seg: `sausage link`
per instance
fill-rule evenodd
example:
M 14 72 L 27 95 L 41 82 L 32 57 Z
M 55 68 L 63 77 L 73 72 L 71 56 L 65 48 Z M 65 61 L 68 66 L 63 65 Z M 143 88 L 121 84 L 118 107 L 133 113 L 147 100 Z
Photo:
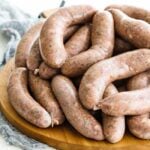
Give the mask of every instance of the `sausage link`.
M 49 17 L 43 26 L 40 36 L 41 47 L 41 51 L 42 57 L 46 64 L 53 68 L 60 68 L 66 60 L 68 56 L 63 43 L 63 38 L 64 32 L 68 26 L 89 22 L 92 18 L 93 16 L 96 12 L 96 10 L 90 6 L 86 5 L 80 5 L 76 6 L 72 6 L 64 8 L 61 8 Z
M 131 133 L 137 137 L 143 139 L 150 139 L 150 117 L 149 113 L 146 113 L 146 114 L 135 116 L 131 116 L 127 118 L 127 121 L 128 127 Z M 129 91 L 130 90 L 135 90 L 144 88 L 150 85 L 150 70 L 147 71 L 142 73 L 141 73 L 133 77 L 129 80 L 127 86 Z
M 31 91 L 32 92 L 34 97 L 47 111 L 49 113 L 51 117 L 51 126 L 53 127 L 54 125 L 58 125 L 63 123 L 65 118 L 62 111 L 61 112 L 61 107 L 60 109 L 59 105 L 56 100 L 52 92 L 49 81 L 44 80 L 37 76 L 36 76 L 31 72 L 29 72 L 29 84 Z
M 27 79 L 27 69 L 23 68 L 15 68 L 17 69 L 13 71 L 9 79 L 7 90 L 8 90 L 8 95 L 10 102 L 15 110 L 16 110 L 16 112 L 26 120 L 38 127 L 42 128 L 46 128 L 50 126 L 51 124 L 51 118 L 47 111 L 36 102 L 31 96 L 27 88 L 28 84 Z
M 112 16 L 109 12 L 105 11 L 101 11 L 103 12 L 97 12 L 93 18 L 92 31 L 92 39 L 91 37 L 92 42 L 92 46 L 90 49 L 75 56 L 66 60 L 66 61 L 62 68 L 62 73 L 67 76 L 72 77 L 82 75 L 90 66 L 99 61 L 109 57 L 112 55 L 114 44 L 114 22 Z
M 78 54 L 79 53 L 88 49 L 90 45 L 90 38 L 91 30 L 90 32 L 91 26 L 89 25 L 85 25 L 82 27 L 74 33 L 72 37 L 69 39 L 67 43 L 65 43 L 65 48 L 68 53 L 69 56 L 71 57 Z
M 75 25 L 68 27 L 64 33 L 64 39 L 63 39 L 65 43 L 77 30 L 78 30 L 80 26 L 78 25 Z
M 40 32 L 44 22 L 42 22 L 44 21 L 40 22 L 31 27 L 27 32 L 22 38 L 17 48 L 17 50 L 15 56 L 15 66 L 18 67 L 26 67 L 26 60 L 30 52 L 31 48 L 32 47 L 34 42 L 36 41 L 39 36 Z
M 104 99 L 100 102 L 99 103 L 99 108 L 101 108 L 103 112 L 109 115 L 115 116 L 128 115 L 139 115 L 144 114 L 149 112 L 150 108 L 150 86 L 139 90 L 138 90 L 126 92 L 122 92 L 118 94 L 114 95 Z
M 110 9 L 112 10 L 108 10 L 112 13 L 114 20 L 115 26 L 115 30 L 116 32 L 119 36 L 127 41 L 137 48 L 150 48 L 150 27 L 149 23 L 146 22 L 142 20 L 138 20 L 130 17 L 126 15 L 126 14 L 119 10 L 115 9 Z
M 37 39 L 32 46 L 29 54 L 27 58 L 27 66 L 29 70 L 33 71 L 38 68 L 39 68 L 40 64 L 42 61 L 41 54 L 40 56 L 39 43 L 39 39 Z
M 109 6 L 105 8 L 105 10 L 114 9 L 118 9 L 122 11 L 128 15 L 129 16 L 133 18 L 143 20 L 149 23 L 150 23 L 150 11 L 145 9 L 133 6 L 125 5 L 121 5 L 115 4 L 113 5 L 109 5 Z
M 39 37 L 34 43 L 31 48 L 30 53 L 29 51 L 29 56 L 27 58 L 27 65 L 28 69 L 33 71 L 38 68 L 39 68 L 40 64 L 42 61 L 41 55 L 40 52 Z M 80 27 L 76 25 L 73 26 L 70 27 L 69 26 L 64 34 L 64 41 L 65 41 Z M 42 67 L 43 70 L 40 71 L 46 70 L 47 67 L 47 65 L 42 65 Z M 44 70 L 43 68 L 45 66 L 46 66 L 46 67 Z M 45 71 L 42 75 L 44 76 L 43 74 L 47 72 Z M 37 73 L 37 70 L 36 71 Z M 51 75 L 50 76 L 51 78 Z
M 119 142 L 122 139 L 125 132 L 125 117 L 123 116 L 116 117 L 114 116 L 107 115 L 103 113 L 103 130 L 105 138 L 110 142 L 113 143 Z M 115 94 L 119 92 L 118 91 L 116 88 L 113 84 L 109 84 L 109 85 L 105 90 L 104 94 L 104 98 Z
M 89 47 L 90 43 L 90 27 L 89 25 L 85 25 L 78 30 L 73 35 L 68 41 L 67 43 L 66 41 L 65 48 L 68 53 L 70 57 L 79 53 L 82 51 L 86 50 Z M 52 68 L 47 65 L 44 63 L 42 63 L 39 68 L 39 74 L 41 78 L 45 79 L 49 79 L 55 75 L 58 74 L 59 70 L 57 69 Z M 37 71 L 38 70 L 34 71 L 37 72 Z M 82 44 L 79 44 L 80 43 Z
M 145 114 L 136 116 L 129 117 L 127 120 L 127 122 L 130 132 L 137 137 L 142 139 L 146 139 L 149 140 L 150 138 L 150 114 L 148 113 Z
M 146 71 L 135 76 L 130 79 L 127 84 L 127 89 L 130 90 L 135 90 L 144 88 L 148 86 L 149 84 L 150 86 L 150 70 L 149 70 L 147 71 Z
M 97 140 L 103 140 L 104 138 L 101 126 L 89 112 L 83 108 L 78 99 L 77 91 L 76 90 L 72 82 L 67 78 L 61 75 L 56 75 L 52 80 L 52 89 L 66 117 L 70 124 L 80 133 L 86 137 Z
M 150 69 L 150 50 L 148 49 L 139 49 L 134 51 L 125 53 L 99 62 L 94 65 L 88 69 L 88 70 L 84 75 L 81 81 L 79 92 L 80 99 L 82 103 L 86 108 L 91 109 L 98 109 L 96 105 L 98 104 L 101 99 L 102 99 L 105 88 L 111 83 L 116 80 L 118 80 L 130 77 L 137 74 L 147 70 Z

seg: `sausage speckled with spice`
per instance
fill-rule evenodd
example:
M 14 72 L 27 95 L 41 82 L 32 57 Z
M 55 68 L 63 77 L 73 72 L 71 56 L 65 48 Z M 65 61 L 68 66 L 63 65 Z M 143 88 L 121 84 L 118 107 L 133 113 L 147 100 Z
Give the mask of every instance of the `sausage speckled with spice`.
M 107 115 L 103 113 L 103 130 L 105 138 L 110 142 L 113 143 L 119 142 L 123 137 L 125 132 L 125 117 L 123 116 L 116 117 L 114 116 Z M 104 98 L 112 95 L 118 93 L 118 90 L 116 88 L 113 84 L 109 84 L 109 85 L 105 90 L 104 94 Z
M 42 58 L 41 57 L 39 47 L 40 49 L 39 44 L 39 39 L 37 39 L 34 43 L 31 49 L 27 58 L 27 67 L 28 69 L 33 71 L 38 68 L 39 68 L 41 61 L 42 63 Z
M 96 120 L 88 111 L 83 108 L 78 99 L 78 95 L 74 85 L 73 84 L 67 77 L 60 75 L 56 75 L 52 80 L 52 84 L 51 82 L 53 92 L 57 99 L 67 119 L 72 126 L 79 132 L 86 137 L 97 140 L 103 140 L 104 138 L 102 129 L 100 123 L 96 121 Z
M 150 24 L 142 20 L 138 20 L 130 17 L 126 15 L 126 14 L 119 10 L 115 9 L 110 9 L 112 10 L 108 10 L 112 13 L 114 20 L 115 26 L 115 30 L 118 35 L 123 39 L 124 39 L 130 43 L 137 48 L 150 48 Z
M 90 41 L 91 27 L 90 25 L 85 25 L 81 27 L 77 30 L 78 31 L 74 33 L 68 41 L 68 42 L 65 43 L 65 48 L 69 56 L 70 57 L 71 57 L 78 54 L 79 53 L 88 49 L 90 45 Z
M 146 113 L 146 114 L 135 116 L 129 116 L 127 119 L 127 121 L 128 127 L 131 133 L 137 137 L 143 139 L 150 139 L 150 113 Z M 128 82 L 127 86 L 128 90 L 135 90 L 144 88 L 150 85 L 150 70 L 147 71 L 142 73 L 141 73 L 131 78 Z
M 8 94 L 10 102 L 19 115 L 23 117 L 26 120 L 38 127 L 42 128 L 46 128 L 50 126 L 51 124 L 51 118 L 47 111 L 33 99 L 29 93 L 28 88 L 27 89 L 28 84 L 27 77 L 28 73 L 26 68 L 16 68 L 12 73 L 9 79 L 7 90 L 8 90 Z
M 60 109 L 59 105 L 56 100 L 52 92 L 49 81 L 44 80 L 37 76 L 36 76 L 31 72 L 29 72 L 29 80 L 30 88 L 34 97 L 47 111 L 50 114 L 51 118 L 51 126 L 53 127 L 55 125 L 59 125 L 63 123 L 65 118 L 62 111 L 61 112 L 61 107 Z
M 93 18 L 92 27 L 92 33 L 91 37 L 92 43 L 92 47 L 86 51 L 79 54 L 71 58 L 67 59 L 65 63 L 62 67 L 62 73 L 67 76 L 72 77 L 79 76 L 83 74 L 90 66 L 99 61 L 109 57 L 112 55 L 114 44 L 114 22 L 112 16 L 109 12 L 105 11 L 99 12 L 101 11 L 98 11 Z
M 60 9 L 50 16 L 44 24 L 40 35 L 41 49 L 41 51 L 42 57 L 46 64 L 53 68 L 60 68 L 66 60 L 68 56 L 68 55 L 65 49 L 63 41 L 63 36 L 66 29 L 68 27 L 72 25 L 84 23 L 91 21 L 93 16 L 96 12 L 96 10 L 90 6 L 86 5 L 80 5 L 76 6 L 72 6 L 64 8 L 60 8 Z
M 106 10 L 113 9 L 118 9 L 122 11 L 128 15 L 129 16 L 133 18 L 143 20 L 149 23 L 150 23 L 150 11 L 145 9 L 133 6 L 126 5 L 122 5 L 115 4 L 111 5 L 110 5 L 105 8 Z
M 42 62 L 38 70 L 37 68 L 35 71 L 35 75 L 38 71 L 40 77 L 43 79 L 49 79 L 53 77 L 54 76 L 59 73 L 59 69 L 49 67 L 48 65 L 43 62 Z
M 114 81 L 130 77 L 137 74 L 147 70 L 150 69 L 150 50 L 148 49 L 139 49 L 131 52 L 127 52 L 125 53 L 99 62 L 90 67 L 84 75 L 81 81 L 79 92 L 80 99 L 82 103 L 86 108 L 91 109 L 98 109 L 97 105 L 101 100 L 103 96 L 104 91 L 107 86 Z M 113 102 L 110 99 L 111 103 Z

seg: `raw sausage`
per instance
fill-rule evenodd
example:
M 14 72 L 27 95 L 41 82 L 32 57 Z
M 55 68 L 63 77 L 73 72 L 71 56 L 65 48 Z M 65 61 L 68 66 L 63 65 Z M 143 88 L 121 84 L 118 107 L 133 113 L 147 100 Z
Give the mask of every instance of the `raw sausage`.
M 143 20 L 149 23 L 150 23 L 150 11 L 145 9 L 133 6 L 126 5 L 122 5 L 114 4 L 115 5 L 110 5 L 104 9 L 107 9 L 105 10 L 114 9 L 118 9 L 122 11 L 128 15 L 129 16 L 133 18 Z
M 59 125 L 63 123 L 65 118 L 62 111 L 61 112 L 61 107 L 60 109 L 59 105 L 56 100 L 52 92 L 49 81 L 44 80 L 37 76 L 36 76 L 31 72 L 29 72 L 29 85 L 32 93 L 34 97 L 47 111 L 50 114 L 51 118 L 51 126 L 53 127 L 55 125 Z
M 149 112 L 150 108 L 150 86 L 145 88 L 133 91 L 123 92 L 114 95 L 104 99 L 100 102 L 99 103 L 99 108 L 101 108 L 103 112 L 109 115 L 115 116 L 130 115 L 139 115 L 144 114 Z
M 61 8 L 49 17 L 45 23 L 44 23 L 40 36 L 41 47 L 41 51 L 42 57 L 46 64 L 53 68 L 60 68 L 66 60 L 68 56 L 63 43 L 63 38 L 64 32 L 68 26 L 78 24 L 89 22 L 92 18 L 96 11 L 95 9 L 90 6 L 86 5 L 79 5 L 77 6 L 72 6 L 64 8 Z
M 134 135 L 139 138 L 146 139 L 150 139 L 150 116 L 148 112 L 147 114 L 145 114 L 137 116 L 129 116 L 127 119 L 128 129 L 129 127 L 130 132 Z M 142 73 L 141 73 L 133 77 L 129 80 L 127 86 L 129 91 L 130 90 L 135 90 L 144 88 L 150 85 L 150 70 L 147 71 Z
M 40 56 L 39 43 L 39 39 L 37 39 L 32 46 L 31 49 L 27 58 L 27 65 L 28 69 L 33 71 L 38 68 L 39 68 L 40 64 L 42 61 L 41 54 Z
M 126 15 L 126 14 L 119 10 L 115 9 L 110 9 L 112 10 L 108 10 L 112 13 L 114 20 L 115 26 L 115 30 L 118 35 L 123 39 L 124 39 L 130 43 L 137 48 L 150 48 L 150 24 L 142 20 L 138 20 L 130 17 Z
M 104 135 L 107 140 L 112 143 L 114 143 L 118 142 L 122 139 L 125 132 L 125 117 L 123 116 L 116 117 L 114 116 L 107 115 L 103 113 L 102 117 L 103 119 L 103 129 Z M 106 89 L 104 93 L 104 98 L 112 95 L 118 93 L 117 89 L 116 88 L 113 84 L 109 84 L 109 85 Z
M 76 31 L 70 39 L 69 39 L 67 43 L 65 43 L 65 48 L 68 53 L 69 57 L 71 57 L 78 54 L 79 53 L 88 49 L 90 45 L 90 38 L 91 30 L 90 32 L 91 26 L 89 25 L 84 25 L 84 26 L 80 28 L 77 32 Z
M 84 75 L 81 81 L 79 92 L 80 99 L 82 103 L 86 108 L 91 109 L 98 109 L 96 105 L 97 105 L 100 100 L 102 99 L 105 88 L 111 83 L 116 80 L 118 80 L 130 77 L 137 74 L 147 70 L 150 69 L 150 50 L 148 49 L 139 49 L 131 52 L 127 52 L 123 54 L 101 61 L 97 63 L 88 69 L 88 70 Z
M 27 79 L 27 69 L 25 68 L 15 68 L 17 69 L 13 71 L 9 79 L 7 90 L 8 90 L 8 95 L 10 102 L 19 115 L 23 117 L 26 120 L 38 127 L 42 128 L 46 128 L 50 126 L 51 124 L 51 118 L 47 111 L 36 102 L 31 96 L 27 88 L 28 84 Z
M 28 31 L 22 38 L 17 48 L 15 56 L 15 66 L 18 67 L 26 67 L 26 60 L 30 52 L 31 48 L 33 44 L 37 39 L 38 38 L 42 27 L 44 22 L 42 21 L 38 23 L 31 27 Z
M 92 43 L 92 47 L 88 50 L 77 55 L 67 60 L 63 66 L 61 72 L 65 75 L 71 77 L 82 75 L 90 66 L 99 61 L 109 57 L 112 55 L 114 44 L 114 22 L 112 16 L 109 12 L 105 11 L 101 11 L 103 12 L 97 12 L 94 17 L 93 19 L 92 30 L 92 38 L 91 36 Z
M 77 92 L 73 84 L 69 79 L 64 76 L 60 75 L 56 75 L 52 80 L 52 89 L 66 117 L 70 124 L 79 132 L 86 137 L 97 140 L 103 140 L 104 138 L 102 129 L 100 123 L 98 123 L 92 115 L 86 110 L 85 110 L 79 102 Z

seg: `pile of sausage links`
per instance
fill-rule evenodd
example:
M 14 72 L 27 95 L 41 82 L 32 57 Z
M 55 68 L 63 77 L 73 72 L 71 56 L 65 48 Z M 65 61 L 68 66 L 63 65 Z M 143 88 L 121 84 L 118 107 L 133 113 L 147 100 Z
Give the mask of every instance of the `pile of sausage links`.
M 9 100 L 16 112 L 27 121 L 40 128 L 49 128 L 62 125 L 66 119 L 73 128 L 83 136 L 97 141 L 106 140 L 111 143 L 118 143 L 123 137 L 127 128 L 133 136 L 142 139 L 150 139 L 150 11 L 132 6 L 124 5 L 111 5 L 102 10 L 98 10 L 88 5 L 78 5 L 61 8 L 57 10 L 49 17 L 31 27 L 21 40 L 17 48 L 15 56 L 15 68 L 10 75 L 7 88 Z

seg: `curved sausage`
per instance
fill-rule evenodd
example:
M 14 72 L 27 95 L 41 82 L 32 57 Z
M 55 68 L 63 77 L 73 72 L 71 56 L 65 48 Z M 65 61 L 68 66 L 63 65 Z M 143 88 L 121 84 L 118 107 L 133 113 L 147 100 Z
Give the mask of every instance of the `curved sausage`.
M 116 117 L 114 116 L 107 115 L 103 113 L 102 117 L 103 119 L 103 130 L 105 138 L 110 142 L 113 143 L 119 142 L 123 137 L 125 132 L 125 117 L 123 116 Z M 114 85 L 112 84 L 110 84 L 105 90 L 104 94 L 104 98 L 115 94 L 119 92 L 118 91 Z
M 84 25 L 84 26 L 78 29 L 68 41 L 67 43 L 66 41 L 65 47 L 66 51 L 67 51 L 69 56 L 71 57 L 81 52 L 82 51 L 86 50 L 89 47 L 90 43 L 90 27 L 91 29 L 90 25 Z M 55 75 L 58 74 L 59 70 L 55 68 L 52 68 L 47 65 L 44 63 L 42 63 L 39 68 L 39 76 L 44 79 L 49 79 Z M 37 73 L 37 70 L 36 71 Z
M 148 86 L 149 84 L 150 86 L 150 70 L 149 70 L 147 71 L 146 71 L 135 76 L 130 79 L 127 84 L 127 89 L 130 90 L 134 90 L 141 89 Z
M 51 118 L 47 111 L 36 102 L 31 96 L 28 91 L 27 86 L 27 69 L 23 68 L 17 68 L 17 69 L 13 71 L 9 79 L 7 90 L 8 90 L 8 95 L 10 102 L 19 115 L 21 116 L 26 120 L 38 127 L 42 128 L 46 128 L 50 126 L 51 124 Z
M 22 37 L 21 41 L 20 41 L 16 51 L 15 58 L 15 66 L 18 67 L 26 67 L 26 60 L 28 56 L 32 46 L 33 46 L 33 44 L 37 39 L 38 38 L 42 27 L 44 22 L 42 22 L 44 21 L 40 22 L 31 27 L 23 37 Z
M 113 5 L 109 5 L 109 6 L 105 8 L 105 10 L 114 9 L 118 9 L 122 11 L 128 15 L 129 16 L 133 18 L 143 20 L 149 23 L 150 23 L 150 11 L 145 9 L 133 6 L 126 5 L 122 5 L 114 4 Z
M 27 63 L 27 67 L 28 69 L 33 71 L 38 68 L 39 68 L 40 64 L 42 61 L 41 54 L 40 56 L 39 43 L 39 39 L 37 39 L 32 46 L 31 49 L 27 58 L 27 62 L 25 63 Z
M 77 30 L 78 30 L 80 26 L 78 25 L 75 25 L 68 27 L 64 33 L 64 37 L 63 38 L 65 39 L 63 39 L 65 43 Z
M 97 105 L 100 100 L 102 99 L 105 88 L 111 83 L 116 80 L 118 80 L 130 77 L 139 73 L 147 70 L 150 69 L 150 50 L 148 49 L 139 49 L 134 51 L 125 53 L 99 62 L 94 65 L 88 69 L 88 70 L 84 75 L 81 81 L 79 92 L 80 99 L 82 103 L 86 108 L 91 109 L 98 109 L 96 105 Z
M 126 15 L 126 14 L 119 10 L 115 9 L 110 9 L 112 10 L 108 10 L 112 13 L 114 20 L 115 26 L 115 30 L 116 32 L 119 36 L 127 41 L 137 48 L 150 48 L 150 24 L 142 20 L 138 20 L 130 17 Z
M 109 115 L 115 116 L 130 115 L 139 115 L 144 114 L 149 112 L 150 108 L 150 86 L 139 90 L 138 90 L 126 92 L 122 92 L 118 94 L 112 95 L 114 96 L 109 96 L 109 97 L 104 99 L 100 102 L 99 103 L 99 108 L 105 113 Z
M 65 43 L 65 48 L 69 56 L 70 57 L 71 57 L 78 54 L 79 53 L 88 49 L 90 45 L 90 39 L 91 35 L 90 37 L 91 32 L 90 29 L 91 31 L 91 26 L 89 25 L 85 25 L 83 26 L 73 34 L 73 36 L 68 40 L 69 41 Z
M 62 73 L 67 76 L 72 77 L 82 75 L 90 66 L 99 61 L 109 57 L 112 55 L 114 44 L 114 22 L 112 16 L 109 12 L 105 11 L 101 11 L 103 12 L 97 12 L 94 17 L 93 19 L 92 30 L 92 39 L 91 37 L 92 43 L 92 47 L 88 50 L 77 55 L 71 58 L 67 59 L 65 63 L 62 68 Z
M 26 61 L 28 69 L 33 71 L 37 72 L 38 69 L 36 68 L 39 68 L 40 64 L 42 61 L 41 55 L 40 52 L 39 37 L 33 44 L 27 58 L 27 63 Z M 64 41 L 66 41 L 72 34 L 73 36 L 74 31 L 75 33 L 79 27 L 80 26 L 75 25 L 67 28 L 65 33 L 64 34 Z M 46 70 L 47 66 L 45 69 L 43 67 L 48 65 L 42 65 L 42 70 L 40 72 L 44 70 Z M 41 75 L 45 76 L 47 76 L 43 74 L 47 72 L 46 71 Z M 72 43 L 68 44 L 68 47 L 70 44 Z M 85 35 L 86 37 L 88 36 L 86 35 Z M 34 70 L 37 69 L 36 71 Z M 50 76 L 51 78 L 51 75 Z
M 53 68 L 60 68 L 66 60 L 68 56 L 63 43 L 63 36 L 64 32 L 68 26 L 78 24 L 89 22 L 92 18 L 96 11 L 95 9 L 90 6 L 86 5 L 79 5 L 77 6 L 72 6 L 64 8 L 60 8 L 60 9 L 50 16 L 44 24 L 40 35 L 41 49 L 41 51 L 42 57 L 46 64 Z
M 60 109 L 59 105 L 56 100 L 52 92 L 49 81 L 44 80 L 37 76 L 36 76 L 31 72 L 29 72 L 29 84 L 31 91 L 33 94 L 33 95 L 38 102 L 45 108 L 50 115 L 51 117 L 51 126 L 53 127 L 55 125 L 59 125 L 63 123 L 65 118 L 62 111 L 61 112 L 61 107 Z
M 136 116 L 129 117 L 127 120 L 127 122 L 130 132 L 137 137 L 142 139 L 146 139 L 149 140 L 150 138 L 150 114 L 148 113 L 145 114 Z
M 131 133 L 137 137 L 143 139 L 150 139 L 150 116 L 148 112 L 147 114 L 135 116 L 131 116 L 127 118 L 127 121 L 128 127 Z M 127 86 L 129 91 L 130 90 L 135 90 L 144 88 L 150 85 L 150 70 L 147 71 L 142 73 L 141 73 L 133 77 L 129 80 Z
M 86 137 L 97 140 L 103 140 L 104 138 L 101 126 L 90 113 L 83 108 L 78 99 L 77 91 L 76 90 L 72 82 L 67 78 L 61 75 L 56 75 L 52 80 L 52 84 L 51 82 L 52 88 L 52 89 L 63 111 L 67 119 L 72 126 L 80 133 Z

